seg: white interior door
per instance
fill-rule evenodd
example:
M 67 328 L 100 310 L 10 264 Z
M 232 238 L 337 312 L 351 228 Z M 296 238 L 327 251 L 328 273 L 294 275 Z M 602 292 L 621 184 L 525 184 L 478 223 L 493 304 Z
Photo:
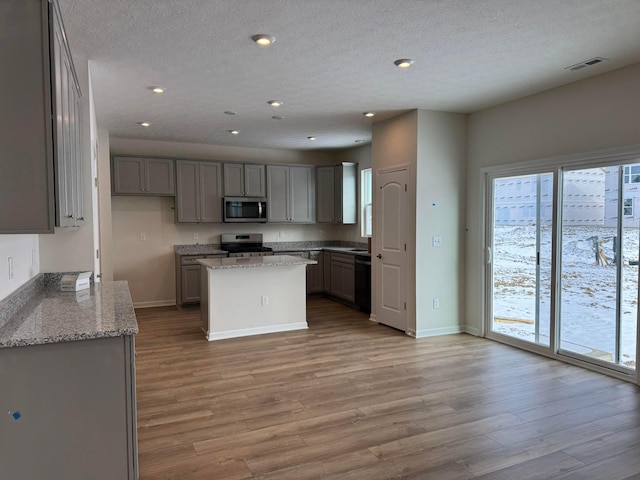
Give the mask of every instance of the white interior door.
M 375 256 L 377 276 L 376 289 L 376 320 L 381 323 L 406 332 L 406 285 L 407 197 L 407 169 L 403 168 L 389 171 L 378 171 L 376 175 L 376 210 L 374 237 L 375 241 Z

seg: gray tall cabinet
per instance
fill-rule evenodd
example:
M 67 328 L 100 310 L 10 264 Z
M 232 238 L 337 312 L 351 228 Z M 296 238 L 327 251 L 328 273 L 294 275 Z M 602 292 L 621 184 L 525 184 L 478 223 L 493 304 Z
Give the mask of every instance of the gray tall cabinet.
M 317 169 L 317 223 L 353 224 L 357 223 L 357 164 L 344 162 L 339 165 L 319 167 Z
M 0 60 L 3 66 L 3 84 L 0 90 L 0 145 L 2 145 L 0 185 L 0 233 L 52 233 L 55 226 L 66 228 L 80 227 L 84 221 L 82 155 L 80 102 L 81 92 L 66 39 L 57 2 L 42 0 L 3 0 L 0 11 L 0 30 L 2 37 L 0 44 Z

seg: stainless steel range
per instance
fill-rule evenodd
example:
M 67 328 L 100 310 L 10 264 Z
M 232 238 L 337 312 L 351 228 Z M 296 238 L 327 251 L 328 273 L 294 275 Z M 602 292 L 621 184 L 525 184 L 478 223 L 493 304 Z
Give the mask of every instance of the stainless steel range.
M 273 255 L 273 252 L 271 248 L 263 246 L 263 237 L 261 233 L 253 233 L 251 234 L 221 234 L 221 239 L 220 243 L 221 249 L 229 252 L 229 257 L 241 257 L 262 256 Z

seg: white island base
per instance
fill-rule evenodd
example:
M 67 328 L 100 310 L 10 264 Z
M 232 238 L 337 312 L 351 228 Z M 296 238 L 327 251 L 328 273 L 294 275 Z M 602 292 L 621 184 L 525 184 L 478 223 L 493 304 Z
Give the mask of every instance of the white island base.
M 209 341 L 269 333 L 288 331 L 308 328 L 306 317 L 306 265 L 318 262 L 290 256 L 271 256 L 267 257 L 214 258 L 198 260 L 202 264 L 201 273 L 201 305 L 202 327 Z

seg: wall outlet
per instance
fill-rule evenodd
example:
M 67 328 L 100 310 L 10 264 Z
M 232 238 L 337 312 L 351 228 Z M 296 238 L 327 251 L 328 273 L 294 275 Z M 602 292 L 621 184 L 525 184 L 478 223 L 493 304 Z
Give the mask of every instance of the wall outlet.
M 269 297 L 264 295 L 262 296 L 261 297 L 261 304 L 262 306 L 266 306 L 269 305 Z
M 12 257 L 8 257 L 7 261 L 8 263 L 8 276 L 9 280 L 13 279 L 14 275 L 13 268 L 13 259 Z
M 279 238 L 284 238 L 285 236 L 285 232 L 283 231 L 279 231 Z
M 442 237 L 440 236 L 433 236 L 432 241 L 432 246 L 435 247 L 441 247 L 442 245 Z
M 439 298 L 433 298 L 433 309 L 439 309 L 440 307 L 440 302 Z
M 140 241 L 146 241 L 146 234 L 144 233 L 140 233 L 139 237 Z
M 197 233 L 193 233 L 193 240 L 197 241 L 199 238 L 199 234 Z

